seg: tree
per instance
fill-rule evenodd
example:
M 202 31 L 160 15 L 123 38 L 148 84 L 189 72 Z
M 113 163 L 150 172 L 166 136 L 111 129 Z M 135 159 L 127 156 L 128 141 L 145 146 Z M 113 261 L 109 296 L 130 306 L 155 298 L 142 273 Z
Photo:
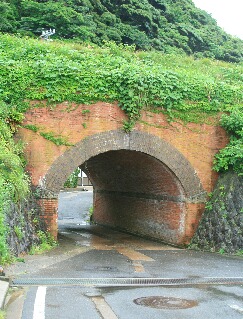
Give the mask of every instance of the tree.
M 8 3 L 4 1 L 3 1 L 1 2 L 0 3 L 0 10 L 1 14 L 0 25 L 0 31 L 2 32 L 6 32 L 11 33 L 16 32 L 18 25 L 17 21 L 16 20 L 16 13 L 13 7 Z

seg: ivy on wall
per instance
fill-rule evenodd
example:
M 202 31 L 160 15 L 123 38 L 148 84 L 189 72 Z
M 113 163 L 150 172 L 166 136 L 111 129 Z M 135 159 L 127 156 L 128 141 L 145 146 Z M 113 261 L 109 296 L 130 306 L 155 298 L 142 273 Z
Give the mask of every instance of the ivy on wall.
M 5 217 L 9 210 L 11 202 L 17 203 L 27 195 L 29 191 L 29 186 L 28 179 L 24 171 L 24 165 L 22 155 L 22 146 L 19 144 L 15 144 L 13 138 L 13 132 L 10 125 L 14 117 L 18 115 L 20 119 L 21 116 L 8 109 L 6 103 L 0 103 L 0 263 L 6 262 L 10 257 L 10 252 L 7 243 L 7 239 L 8 227 L 5 222 Z
M 17 121 L 29 106 L 27 102 L 35 100 L 43 101 L 51 107 L 55 107 L 55 103 L 66 101 L 82 104 L 89 104 L 99 101 L 113 102 L 118 101 L 119 105 L 128 116 L 128 120 L 124 122 L 124 129 L 129 131 L 140 116 L 142 110 L 149 110 L 155 112 L 164 112 L 172 119 L 176 117 L 186 122 L 205 120 L 205 115 L 209 116 L 223 112 L 231 112 L 236 109 L 241 114 L 243 103 L 243 83 L 242 78 L 243 68 L 242 64 L 229 64 L 204 58 L 200 60 L 178 55 L 167 55 L 156 52 L 135 52 L 135 46 L 117 45 L 112 42 L 107 42 L 101 47 L 80 45 L 76 43 L 64 42 L 42 42 L 37 40 L 20 38 L 4 34 L 0 36 L 0 99 L 8 105 L 9 123 Z M 48 136 L 58 142 L 56 136 Z M 237 141 L 239 136 L 235 135 Z
M 171 55 L 164 55 L 160 53 L 133 52 L 134 48 L 121 45 L 117 46 L 113 43 L 108 43 L 102 48 L 93 48 L 61 42 L 45 43 L 30 39 L 22 39 L 3 34 L 0 38 L 0 56 L 1 60 L 0 79 L 0 99 L 9 104 L 10 107 L 15 108 L 20 112 L 24 112 L 27 106 L 25 102 L 29 100 L 47 100 L 49 104 L 65 101 L 88 104 L 98 101 L 105 101 L 109 102 L 118 101 L 121 107 L 128 115 L 130 119 L 138 118 L 142 109 L 148 108 L 158 111 L 198 112 L 212 113 L 229 110 L 236 107 L 242 106 L 243 94 L 242 71 L 243 67 L 239 65 L 233 65 L 207 59 L 199 60 Z
M 225 171 L 231 168 L 233 168 L 235 172 L 239 175 L 243 175 L 243 110 L 238 109 L 233 111 L 230 115 L 224 114 L 221 119 L 221 124 L 229 133 L 231 135 L 229 144 L 217 154 L 216 153 L 215 160 L 214 169 L 217 171 Z

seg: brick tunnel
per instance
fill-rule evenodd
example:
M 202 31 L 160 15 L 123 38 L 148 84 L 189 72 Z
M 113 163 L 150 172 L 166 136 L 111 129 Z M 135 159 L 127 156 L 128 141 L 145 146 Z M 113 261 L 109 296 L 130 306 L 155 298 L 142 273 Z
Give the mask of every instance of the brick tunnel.
M 94 221 L 99 224 L 106 225 L 122 230 L 174 243 L 180 242 L 184 235 L 185 215 L 185 196 L 183 188 L 179 180 L 168 167 L 153 157 L 141 152 L 125 150 L 119 150 L 103 153 L 91 158 L 81 166 L 90 179 L 94 187 Z
M 57 196 L 66 179 L 74 169 L 80 166 L 90 179 L 94 188 L 94 221 L 99 224 L 104 225 L 135 234 L 160 240 L 164 242 L 176 245 L 183 245 L 189 242 L 196 229 L 204 208 L 205 198 L 205 193 L 196 172 L 186 158 L 171 145 L 158 137 L 143 132 L 135 131 L 128 134 L 119 130 L 92 135 L 81 141 L 57 158 L 41 181 L 40 186 L 44 191 L 41 201 L 45 221 L 55 236 L 56 223 L 55 219 L 57 216 L 54 211 L 57 206 Z

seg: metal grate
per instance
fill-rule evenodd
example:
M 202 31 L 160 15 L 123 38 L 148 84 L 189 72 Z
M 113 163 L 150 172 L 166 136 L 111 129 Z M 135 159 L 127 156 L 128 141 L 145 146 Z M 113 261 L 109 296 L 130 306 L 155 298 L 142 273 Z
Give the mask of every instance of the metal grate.
M 45 285 L 60 286 L 69 285 L 105 287 L 110 286 L 110 287 L 115 286 L 173 286 L 196 285 L 224 285 L 243 284 L 243 277 L 220 278 L 210 277 L 204 277 L 200 278 L 17 278 L 12 281 L 11 286 L 21 286 L 30 285 L 34 286 Z

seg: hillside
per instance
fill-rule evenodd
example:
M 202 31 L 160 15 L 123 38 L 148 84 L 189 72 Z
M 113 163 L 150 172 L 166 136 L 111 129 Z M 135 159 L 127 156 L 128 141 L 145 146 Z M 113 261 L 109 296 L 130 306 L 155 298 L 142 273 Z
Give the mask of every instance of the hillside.
M 192 0 L 117 0 L 113 1 L 107 0 L 64 0 L 50 1 L 42 0 L 36 1 L 18 0 L 8 0 L 0 2 L 0 9 L 2 13 L 0 24 L 0 32 L 19 33 L 23 35 L 39 36 L 43 29 L 56 28 L 56 38 L 76 39 L 75 41 L 94 43 L 100 45 L 109 40 L 119 43 L 134 45 L 140 50 L 157 50 L 167 53 L 193 54 L 197 57 L 209 57 L 232 62 L 239 62 L 243 60 L 243 41 L 227 34 L 219 27 L 214 19 L 204 11 L 196 8 Z

